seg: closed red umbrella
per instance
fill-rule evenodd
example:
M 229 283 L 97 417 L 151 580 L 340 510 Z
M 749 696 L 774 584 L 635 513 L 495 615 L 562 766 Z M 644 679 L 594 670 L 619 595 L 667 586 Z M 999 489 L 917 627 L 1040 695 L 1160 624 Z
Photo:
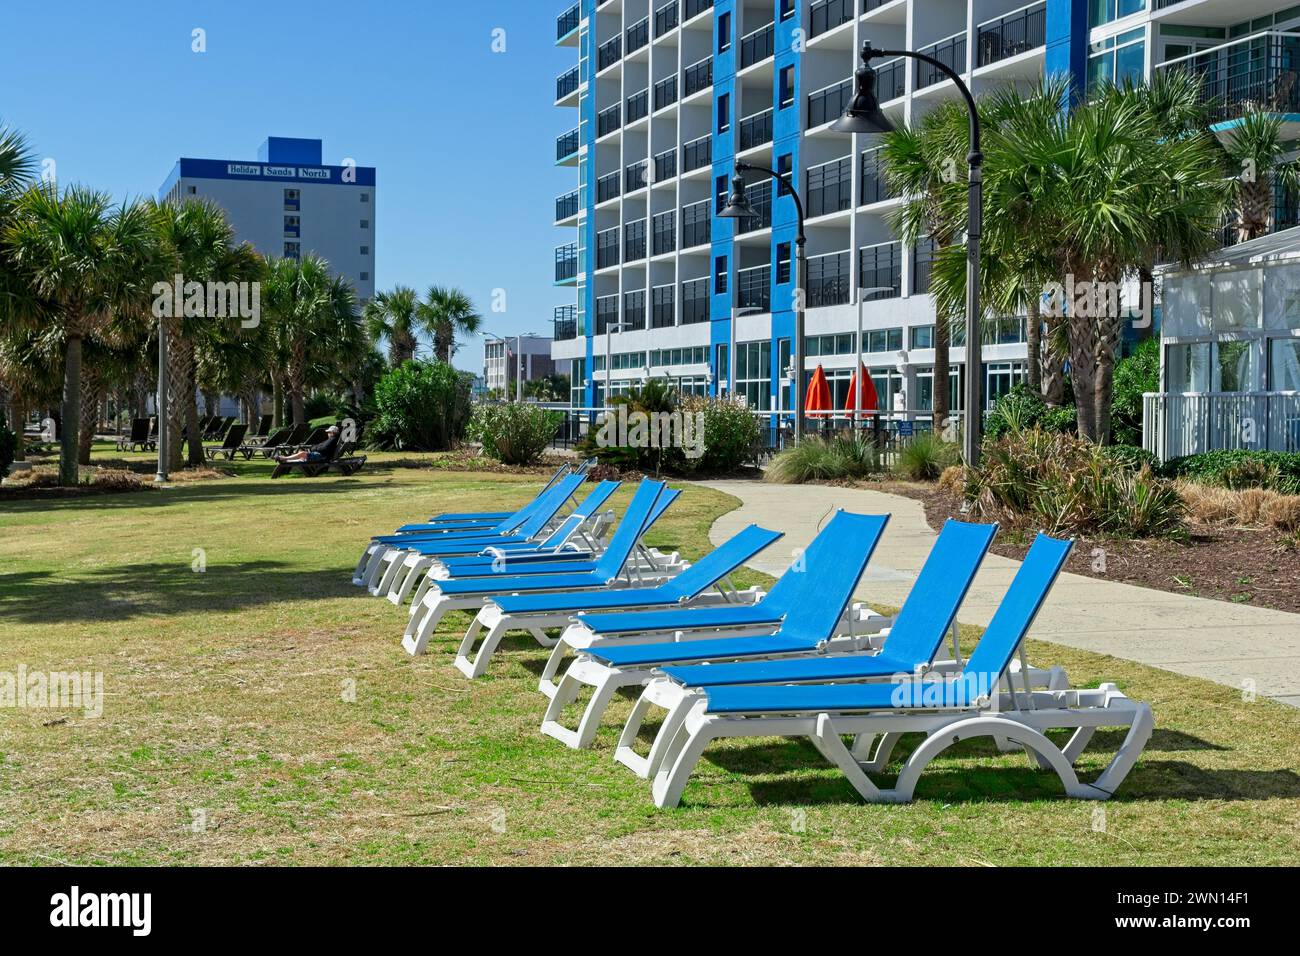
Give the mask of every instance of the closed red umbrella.
M 804 407 L 805 415 L 812 417 L 816 415 L 820 417 L 833 410 L 829 384 L 826 378 L 823 367 L 819 364 L 811 378 L 805 398 Z
M 856 398 L 857 384 L 860 380 L 863 384 L 861 407 L 863 412 L 871 412 L 877 409 L 879 401 L 874 382 L 868 373 L 864 365 L 860 365 L 859 370 L 854 373 L 850 382 L 845 404 L 845 410 L 850 413 L 849 418 L 854 418 L 857 407 Z

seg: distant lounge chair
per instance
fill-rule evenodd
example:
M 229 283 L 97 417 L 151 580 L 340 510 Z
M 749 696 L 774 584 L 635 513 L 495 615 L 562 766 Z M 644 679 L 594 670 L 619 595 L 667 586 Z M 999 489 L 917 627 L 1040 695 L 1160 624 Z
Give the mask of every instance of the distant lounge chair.
M 246 437 L 246 442 L 261 441 L 265 441 L 270 433 L 273 417 L 270 415 L 261 415 L 258 421 L 257 427 L 253 434 Z
M 248 426 L 244 424 L 233 424 L 226 433 L 224 440 L 220 446 L 205 446 L 205 454 L 208 460 L 213 460 L 219 456 L 224 457 L 227 461 L 233 460 L 234 455 L 238 453 Z
M 117 451 L 138 451 L 151 450 L 154 445 L 151 435 L 151 418 L 137 418 L 132 420 L 129 431 L 120 437 L 117 443 Z
M 283 463 L 288 470 L 299 469 L 305 477 L 313 478 L 318 477 L 331 471 L 335 471 L 346 476 L 351 476 L 364 467 L 368 456 L 353 454 L 357 446 L 356 442 L 339 443 L 333 458 L 327 462 L 315 462 L 305 461 Z
M 286 441 L 291 435 L 292 427 L 283 427 L 257 440 L 248 437 L 238 450 L 239 453 L 243 454 L 246 460 L 251 460 L 254 454 L 265 453 Z
M 273 444 L 269 441 L 263 446 L 262 453 L 264 458 L 269 458 L 274 454 L 288 454 L 296 450 L 307 436 L 309 428 L 308 424 L 299 424 L 292 427 L 288 436 L 284 441 Z

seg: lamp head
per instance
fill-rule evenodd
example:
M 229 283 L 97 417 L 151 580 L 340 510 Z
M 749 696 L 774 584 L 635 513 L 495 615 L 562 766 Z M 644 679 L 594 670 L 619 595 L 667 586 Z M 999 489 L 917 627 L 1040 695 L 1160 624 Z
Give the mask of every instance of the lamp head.
M 868 40 L 863 46 L 861 53 L 862 64 L 855 73 L 855 93 L 844 113 L 829 128 L 834 131 L 861 134 L 888 133 L 896 127 L 881 110 L 876 91 L 876 75 L 869 63 L 870 59 L 877 55 Z
M 759 215 L 753 208 L 746 196 L 746 186 L 738 166 L 732 178 L 732 188 L 726 204 L 722 211 L 717 214 L 719 218 L 739 219 L 748 218 L 754 218 Z

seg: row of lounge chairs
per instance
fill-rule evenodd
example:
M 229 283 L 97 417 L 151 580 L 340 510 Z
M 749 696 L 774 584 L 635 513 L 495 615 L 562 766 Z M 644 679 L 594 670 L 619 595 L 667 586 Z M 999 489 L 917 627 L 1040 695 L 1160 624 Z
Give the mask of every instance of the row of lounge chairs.
M 556 475 L 531 503 L 510 514 L 445 514 L 373 538 L 358 562 L 352 581 L 399 605 L 412 600 L 402 644 L 410 654 L 423 653 L 446 610 L 469 609 L 476 614 L 455 655 L 455 667 L 471 679 L 485 674 L 504 634 L 521 630 L 552 649 L 537 686 L 546 703 L 539 730 L 570 747 L 591 747 L 609 704 L 620 687 L 642 687 L 615 747 L 614 759 L 651 783 L 656 806 L 676 806 L 702 753 L 716 738 L 761 736 L 807 737 L 869 802 L 908 802 L 924 767 L 949 746 L 974 737 L 992 738 L 1001 750 L 1023 749 L 1039 767 L 1057 773 L 1069 797 L 1106 800 L 1120 785 L 1148 741 L 1154 723 L 1149 705 L 1128 699 L 1114 684 L 1074 690 L 1063 669 L 1030 667 L 1023 644 L 1069 553 L 1072 541 L 1037 536 L 973 653 L 964 660 L 956 633 L 956 615 L 997 533 L 997 525 L 947 521 L 898 615 L 888 619 L 852 602 L 852 595 L 888 523 L 888 516 L 838 512 L 768 591 L 734 589 L 729 574 L 782 536 L 752 524 L 694 564 L 644 547 L 640 540 L 677 495 L 660 482 L 642 481 L 617 524 L 605 506 L 618 483 L 601 482 L 576 501 L 585 477 L 580 469 Z M 1099 777 L 1083 783 L 1072 767 L 1099 728 L 1126 728 L 1122 743 Z M 901 736 L 923 734 L 889 787 L 881 781 Z M 640 748 L 640 734 L 653 709 L 665 713 L 652 745 Z M 1063 729 L 1073 731 L 1060 746 L 1047 733 Z

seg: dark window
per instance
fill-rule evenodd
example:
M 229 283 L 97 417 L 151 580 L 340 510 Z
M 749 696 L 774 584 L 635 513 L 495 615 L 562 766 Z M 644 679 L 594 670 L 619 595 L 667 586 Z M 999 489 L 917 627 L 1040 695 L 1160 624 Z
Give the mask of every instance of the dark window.
M 715 258 L 714 293 L 719 295 L 727 293 L 728 287 L 728 259 L 725 255 Z
M 781 22 L 793 16 L 795 12 L 795 0 L 780 0 L 779 17 Z
M 719 14 L 717 21 L 718 41 L 717 49 L 720 54 L 731 48 L 731 14 L 727 12 Z
M 726 205 L 729 193 L 729 183 L 727 175 L 723 175 L 716 178 L 716 188 L 715 209 L 716 213 L 720 214 Z
M 776 256 L 777 264 L 777 273 L 776 280 L 777 284 L 786 284 L 790 282 L 791 276 L 791 246 L 790 242 L 778 243 Z
M 792 154 L 787 153 L 779 156 L 777 162 L 776 170 L 782 177 L 786 177 L 791 173 L 793 168 L 792 161 Z M 783 196 L 789 194 L 789 189 L 786 184 L 787 180 L 783 178 L 778 185 L 778 195 Z
M 787 108 L 795 102 L 794 79 L 794 65 L 782 67 L 780 74 L 780 97 L 779 104 L 782 109 Z
M 726 132 L 730 127 L 730 94 L 723 94 L 718 97 L 717 104 L 717 132 L 720 134 Z

